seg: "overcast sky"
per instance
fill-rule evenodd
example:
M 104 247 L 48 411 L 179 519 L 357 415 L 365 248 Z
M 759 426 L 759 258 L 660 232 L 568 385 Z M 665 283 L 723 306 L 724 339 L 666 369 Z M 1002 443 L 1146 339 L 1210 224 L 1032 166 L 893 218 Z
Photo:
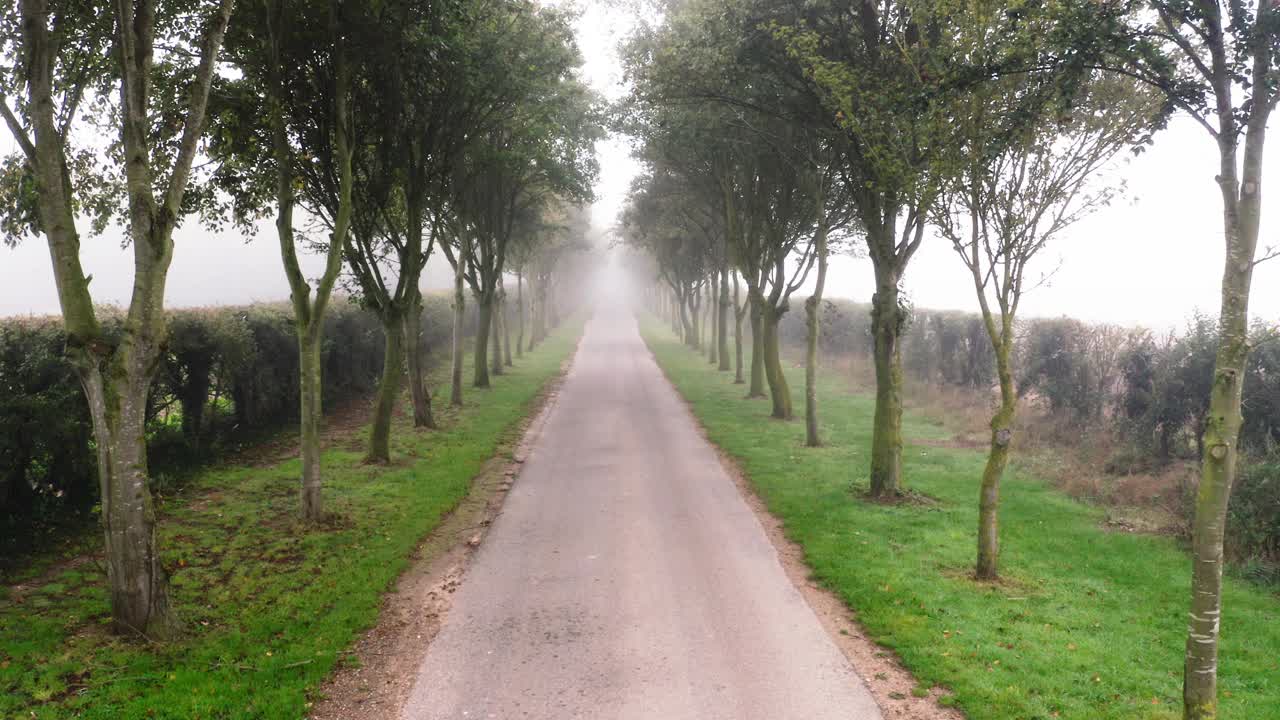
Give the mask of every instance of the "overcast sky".
M 1049 283 L 1026 296 L 1021 312 L 1026 316 L 1068 315 L 1086 320 L 1163 328 L 1178 326 L 1196 309 L 1216 314 L 1223 249 L 1214 142 L 1194 122 L 1181 117 L 1156 139 L 1154 147 L 1118 170 L 1128 185 L 1125 197 L 1070 229 L 1050 247 L 1036 272 L 1055 271 Z M 175 233 L 176 249 L 165 296 L 172 307 L 282 299 L 288 296 L 273 232 L 268 225 L 249 243 L 238 232 L 209 233 L 192 222 Z M 58 308 L 47 249 L 42 240 L 29 240 L 12 251 L 0 246 L 0 315 L 56 312 Z M 945 243 L 928 240 L 906 272 L 904 286 L 917 307 L 977 309 L 972 287 L 964 269 Z M 627 11 L 607 2 L 588 2 L 579 23 L 579 41 L 587 60 L 585 78 L 606 97 L 615 98 L 625 91 L 615 49 L 630 27 Z M 91 287 L 98 302 L 126 303 L 132 281 L 131 254 L 121 249 L 118 231 L 83 240 L 83 265 L 95 276 Z M 601 176 L 592 218 L 602 228 L 611 227 L 636 169 L 624 137 L 600 143 Z M 841 256 L 833 261 L 828 294 L 867 301 L 872 290 L 869 262 Z M 1280 259 L 1260 266 L 1255 274 L 1252 308 L 1254 316 L 1280 321 Z M 1272 201 L 1264 214 L 1261 245 L 1280 245 L 1279 202 Z M 427 286 L 439 288 L 447 284 L 446 275 L 437 264 L 428 271 Z M 1273 140 L 1267 159 L 1272 172 L 1280 172 L 1280 138 Z M 310 274 L 319 274 L 318 257 L 305 262 Z M 6 135 L 0 149 L 13 148 Z

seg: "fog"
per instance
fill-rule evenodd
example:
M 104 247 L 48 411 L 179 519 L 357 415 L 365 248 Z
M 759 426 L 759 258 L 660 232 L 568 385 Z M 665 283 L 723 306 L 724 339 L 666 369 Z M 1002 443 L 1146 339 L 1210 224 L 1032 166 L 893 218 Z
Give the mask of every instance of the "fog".
M 1223 248 L 1214 145 L 1206 133 L 1189 118 L 1176 118 L 1149 151 L 1114 168 L 1110 176 L 1126 190 L 1117 201 L 1067 231 L 1053 243 L 1033 270 L 1048 280 L 1026 296 L 1020 314 L 1025 317 L 1066 315 L 1089 321 L 1164 328 L 1180 326 L 1195 310 L 1216 313 Z M 176 249 L 165 296 L 170 308 L 282 300 L 288 295 L 272 226 L 264 221 L 253 238 L 235 231 L 209 232 L 191 219 L 175 235 Z M 48 254 L 42 239 L 31 238 L 13 250 L 0 248 L 0 315 L 55 313 L 59 309 Z M 903 288 L 918 307 L 971 310 L 977 307 L 968 275 L 945 242 L 929 237 L 907 270 Z M 606 3 L 593 3 L 586 8 L 579 23 L 579 41 L 587 60 L 583 76 L 607 98 L 616 99 L 626 92 L 615 45 L 631 28 L 629 11 Z M 94 277 L 92 289 L 98 303 L 127 303 L 132 279 L 132 258 L 117 227 L 100 236 L 83 238 L 83 264 Z M 596 237 L 607 237 L 637 168 L 627 138 L 613 137 L 598 144 L 601 171 L 592 214 Z M 833 259 L 827 295 L 865 301 L 870 298 L 871 272 L 869 263 L 847 255 Z M 1255 275 L 1252 309 L 1254 317 L 1280 320 L 1280 260 L 1259 266 Z M 435 257 L 424 275 L 424 290 L 441 291 L 450 283 L 445 262 Z M 1273 212 L 1264 214 L 1262 245 L 1279 244 Z M 303 255 L 304 272 L 315 275 L 322 264 L 318 257 Z M 1274 167 L 1280 153 L 1272 142 L 1267 158 Z M 5 134 L 0 149 L 9 150 L 13 144 Z

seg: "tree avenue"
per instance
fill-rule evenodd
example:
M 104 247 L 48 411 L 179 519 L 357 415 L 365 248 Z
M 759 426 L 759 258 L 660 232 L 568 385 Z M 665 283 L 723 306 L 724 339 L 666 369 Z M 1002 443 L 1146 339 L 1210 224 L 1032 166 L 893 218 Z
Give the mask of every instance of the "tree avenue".
M 1191 608 L 1184 675 L 1184 717 L 1217 718 L 1217 663 L 1227 509 L 1239 456 L 1241 393 L 1249 350 L 1248 297 L 1257 256 L 1264 146 L 1269 117 L 1280 99 L 1280 7 L 1277 3 L 1141 0 L 1102 3 L 1078 0 L 1047 4 L 910 0 L 870 3 L 842 0 L 795 3 L 690 0 L 660 4 L 661 20 L 642 25 L 624 51 L 633 89 L 622 126 L 638 139 L 637 156 L 649 171 L 636 183 L 622 229 L 630 244 L 649 253 L 676 299 L 657 306 L 685 310 L 698 285 L 718 283 L 722 297 L 733 280 L 735 318 L 751 317 L 751 397 L 769 387 L 775 419 L 791 417 L 790 396 L 777 354 L 777 320 L 816 265 L 806 312 L 806 445 L 821 444 L 815 387 L 821 306 L 832 233 L 857 236 L 871 264 L 871 334 L 876 387 L 869 484 L 871 499 L 895 499 L 907 493 L 902 464 L 902 338 L 912 315 L 903 287 L 911 259 L 933 237 L 953 248 L 979 303 L 983 330 L 992 350 L 999 393 L 978 501 L 976 578 L 998 578 L 1000 483 L 1012 446 L 1018 393 L 1012 371 L 1019 303 L 1045 273 L 1034 262 L 1063 230 L 1113 198 L 1115 158 L 1128 149 L 1139 153 L 1175 113 L 1191 116 L 1209 135 L 1218 151 L 1225 252 L 1216 360 L 1200 446 L 1204 448 L 1193 531 Z M 735 273 L 724 279 L 696 248 L 706 244 L 697 229 L 680 225 L 673 206 L 719 213 L 718 228 Z M 741 277 L 747 303 L 736 300 Z
M 625 97 L 609 107 L 589 86 L 575 35 L 576 10 L 535 0 L 117 0 L 17 0 L 0 17 L 0 110 L 14 150 L 0 161 L 0 233 L 8 246 L 37 239 L 47 245 L 66 343 L 62 351 L 83 393 L 92 441 L 112 628 L 119 634 L 156 644 L 183 632 L 159 545 L 156 486 L 147 457 L 158 369 L 192 448 L 206 419 L 212 361 L 195 322 L 166 319 L 166 282 L 185 233 L 233 227 L 249 238 L 269 228 L 289 291 L 286 332 L 295 338 L 298 423 L 298 533 L 321 533 L 337 525 L 324 495 L 323 399 L 334 368 L 325 328 L 347 298 L 368 312 L 371 398 L 364 463 L 391 463 L 393 430 L 427 441 L 458 412 L 434 406 L 426 344 L 450 326 L 449 406 L 484 402 L 552 329 L 594 243 L 591 211 L 605 125 L 630 138 L 640 167 L 613 232 L 649 302 L 718 382 L 741 384 L 782 432 L 796 416 L 783 337 L 787 313 L 803 309 L 804 447 L 817 449 L 844 429 L 818 411 L 831 260 L 840 253 L 866 258 L 867 340 L 875 387 L 866 470 L 838 475 L 851 503 L 888 503 L 895 523 L 922 499 L 903 472 L 903 347 L 913 322 L 909 267 L 926 242 L 954 252 L 957 277 L 973 290 L 979 314 L 949 341 L 971 348 L 965 382 L 990 392 L 989 438 L 976 490 L 972 580 L 988 591 L 1019 555 L 1001 556 L 1001 507 L 1031 388 L 1058 410 L 1056 395 L 1035 380 L 1069 373 L 1047 361 L 1018 374 L 1019 357 L 1061 342 L 1062 335 L 1022 341 L 1022 303 L 1047 275 L 1043 259 L 1075 223 L 1118 197 L 1120 159 L 1143 151 L 1176 115 L 1189 118 L 1214 145 L 1223 255 L 1219 317 L 1198 323 L 1172 399 L 1128 398 L 1167 457 L 1179 431 L 1194 426 L 1199 484 L 1188 483 L 1191 569 L 1182 686 L 1184 719 L 1217 719 L 1225 531 L 1241 459 L 1244 382 L 1269 382 L 1250 360 L 1251 339 L 1275 334 L 1249 324 L 1253 269 L 1280 251 L 1258 253 L 1267 126 L 1280 99 L 1280 3 L 1275 0 L 1056 0 L 1049 2 L 975 0 L 654 0 L 619 50 L 628 81 Z M 118 225 L 132 263 L 131 294 L 119 318 L 97 306 L 81 243 Z M 422 291 L 428 263 L 448 263 L 451 310 Z M 1152 381 L 1141 347 L 1121 372 Z M 393 421 L 400 405 L 412 408 L 412 429 Z
M 323 520 L 320 435 L 324 320 L 334 294 L 342 286 L 382 319 L 385 351 L 366 459 L 388 461 L 391 418 L 408 365 L 415 426 L 433 427 L 430 391 L 423 383 L 421 273 L 434 249 L 466 237 L 475 242 L 464 267 L 486 304 L 503 288 L 502 248 L 536 230 L 513 228 L 511 214 L 589 199 L 595 168 L 592 143 L 600 134 L 595 100 L 576 76 L 581 60 L 565 12 L 517 0 L 459 0 L 444 3 L 281 0 L 254 3 L 138 1 L 102 6 L 90 3 L 30 0 L 6 13 L 0 111 L 19 151 L 4 163 L 4 222 L 8 245 L 41 234 L 48 243 L 68 340 L 66 354 L 78 371 L 93 419 L 112 617 L 117 631 L 158 641 L 180 629 L 157 543 L 145 439 L 152 377 L 168 345 L 163 294 L 177 227 L 190 216 L 214 228 L 229 220 L 251 235 L 263 218 L 273 218 L 297 332 L 302 518 Z M 101 322 L 80 259 L 80 225 L 97 234 L 114 222 L 123 225 L 134 260 L 133 296 L 118 330 Z M 466 188 L 500 187 L 505 202 L 488 209 L 464 201 Z M 298 246 L 323 253 L 321 276 L 307 279 Z M 540 274 L 544 288 L 579 243 L 565 244 Z M 540 308 L 533 332 L 545 334 L 548 320 Z M 539 306 L 555 301 L 539 290 Z

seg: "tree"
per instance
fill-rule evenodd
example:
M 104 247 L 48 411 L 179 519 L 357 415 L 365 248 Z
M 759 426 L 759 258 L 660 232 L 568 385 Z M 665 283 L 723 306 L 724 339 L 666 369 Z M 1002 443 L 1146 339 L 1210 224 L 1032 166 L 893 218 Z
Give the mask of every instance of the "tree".
M 895 1 L 877 4 L 842 0 L 830 0 L 798 17 L 779 17 L 772 27 L 790 59 L 801 67 L 807 85 L 842 132 L 841 162 L 837 178 L 846 190 L 864 235 L 875 278 L 872 311 L 876 397 L 871 455 L 870 488 L 873 497 L 892 497 L 902 493 L 902 375 L 900 338 L 909 318 L 900 287 L 906 268 L 923 241 L 928 215 L 937 195 L 940 176 L 936 163 L 939 150 L 945 147 L 949 120 L 948 95 L 936 91 L 953 57 L 947 15 L 927 4 Z
M 116 630 L 157 638 L 177 629 L 155 535 L 155 513 L 149 488 L 144 437 L 147 397 L 165 339 L 164 287 L 174 247 L 173 231 L 193 204 L 187 193 L 219 52 L 233 7 L 232 0 L 188 5 L 181 9 L 147 0 L 117 3 L 110 13 L 82 3 L 21 0 L 18 19 L 10 15 L 5 56 L 14 59 L 0 99 L 0 110 L 23 154 L 34 185 L 34 210 L 25 229 L 46 235 L 68 339 L 66 352 L 80 379 L 90 408 L 96 444 L 112 616 Z M 117 126 L 121 137 L 109 150 L 110 161 L 123 169 L 126 227 L 134 258 L 134 286 L 124 326 L 118 337 L 108 336 L 99 322 L 79 254 L 78 215 L 90 193 L 77 192 L 77 187 L 93 187 L 92 171 L 76 176 L 76 134 L 92 123 Z M 178 50 L 155 60 L 157 40 Z M 10 108 L 8 93 L 26 89 L 15 108 Z
M 1157 104 L 1128 80 L 1094 74 L 1080 91 L 1062 87 L 1063 76 L 1018 74 L 971 89 L 955 122 L 962 140 L 954 149 L 958 172 L 945 187 L 933 218 L 942 235 L 950 241 L 973 282 L 986 334 L 994 351 L 1001 402 L 991 421 L 990 448 L 980 487 L 976 576 L 984 581 L 998 578 L 1000 482 L 1010 456 L 1017 399 L 1012 370 L 1016 315 L 1025 290 L 1035 285 L 1026 268 L 1061 231 L 1111 200 L 1113 189 L 1095 184 L 1095 175 L 1143 133 L 1157 113 Z M 982 40 L 991 32 L 991 17 L 974 13 L 970 63 L 991 47 Z
M 488 353 L 495 309 L 501 311 L 501 282 L 516 216 L 555 197 L 587 199 L 597 169 L 592 144 L 600 134 L 595 98 L 574 75 L 581 62 L 566 12 L 522 1 L 508 4 L 503 14 L 479 26 L 485 40 L 476 46 L 488 48 L 468 70 L 475 74 L 477 90 L 465 101 L 480 110 L 467 128 L 468 141 L 448 179 L 448 203 L 456 217 L 449 234 L 455 246 L 441 248 L 455 270 L 455 306 L 462 307 L 456 278 L 470 284 L 478 306 L 478 326 L 475 339 L 475 387 L 489 386 Z M 455 385 L 453 395 L 460 400 L 460 389 Z
M 1193 524 L 1191 605 L 1184 671 L 1184 716 L 1190 720 L 1217 718 L 1217 668 L 1221 610 L 1223 545 L 1228 503 L 1238 466 L 1242 389 L 1248 358 L 1248 306 L 1253 269 L 1260 260 L 1256 254 L 1262 209 L 1261 192 L 1268 121 L 1280 97 L 1276 73 L 1280 60 L 1280 7 L 1275 2 L 1242 0 L 1225 4 L 1206 0 L 1137 0 L 1089 7 L 1094 14 L 1082 29 L 1112 52 L 1100 65 L 1145 82 L 1163 93 L 1169 107 L 1183 111 L 1206 131 L 1218 149 L 1219 169 L 1216 177 L 1223 209 L 1224 260 L 1218 342 L 1208 416 L 1203 435 L 1203 456 Z
M 688 177 L 720 215 L 726 252 L 745 282 L 753 333 L 752 371 L 748 397 L 762 396 L 767 380 L 774 418 L 787 419 L 793 415 L 791 394 L 781 364 L 777 328 L 788 309 L 790 296 L 803 284 L 814 265 L 820 220 L 827 218 L 826 193 L 820 191 L 836 137 L 825 127 L 812 94 L 797 91 L 796 76 L 776 68 L 781 51 L 768 26 L 774 12 L 771 8 L 747 2 L 730 6 L 695 2 L 674 12 L 660 31 L 642 34 L 628 51 L 628 61 L 637 82 L 633 100 L 649 161 L 665 163 Z M 727 281 L 721 298 L 727 302 Z
M 215 130 L 207 152 L 219 163 L 213 179 L 219 189 L 233 197 L 233 216 L 246 231 L 275 204 L 276 231 L 294 315 L 299 357 L 301 512 L 303 519 L 314 523 L 323 518 L 320 435 L 322 415 L 322 350 L 325 316 L 342 267 L 342 250 L 351 215 L 353 177 L 349 99 L 352 74 L 347 54 L 349 41 L 339 28 L 353 24 L 341 2 L 311 3 L 301 12 L 298 1 L 270 0 L 241 6 L 226 43 L 229 59 L 243 72 L 243 79 L 223 82 L 211 115 Z M 299 265 L 294 215 L 297 199 L 297 157 L 312 156 L 334 169 L 338 179 L 336 206 L 322 274 L 313 292 Z M 325 124 L 311 121 L 317 116 L 329 119 Z
M 700 225 L 695 219 L 703 209 L 689 206 L 694 204 L 692 192 L 684 177 L 657 169 L 635 179 L 620 221 L 619 233 L 630 246 L 646 253 L 654 260 L 658 277 L 669 287 L 677 306 L 682 338 L 690 348 L 698 349 L 699 329 L 700 291 L 714 263 L 715 236 L 709 225 Z

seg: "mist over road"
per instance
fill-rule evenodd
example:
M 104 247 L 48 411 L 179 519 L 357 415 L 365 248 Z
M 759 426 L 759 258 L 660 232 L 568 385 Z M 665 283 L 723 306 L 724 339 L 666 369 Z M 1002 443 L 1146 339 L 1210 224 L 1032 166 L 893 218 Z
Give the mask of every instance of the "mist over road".
M 643 344 L 630 312 L 602 310 L 592 319 L 559 397 L 496 522 L 472 562 L 440 632 L 431 645 L 403 714 L 406 720 L 481 718 L 676 720 L 879 720 L 880 714 L 866 688 L 787 577 L 766 534 Z

